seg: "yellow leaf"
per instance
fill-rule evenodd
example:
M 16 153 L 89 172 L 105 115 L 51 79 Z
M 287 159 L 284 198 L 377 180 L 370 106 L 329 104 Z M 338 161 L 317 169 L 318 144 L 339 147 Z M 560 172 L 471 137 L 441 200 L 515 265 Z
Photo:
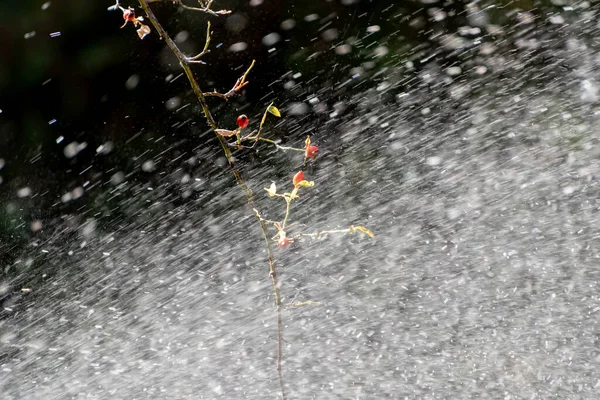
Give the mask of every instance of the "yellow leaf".
M 281 117 L 281 114 L 277 107 L 270 105 L 267 110 L 268 110 L 268 112 L 276 116 L 277 117 Z
M 275 182 L 272 182 L 272 183 L 268 189 L 267 188 L 263 189 L 266 190 L 270 197 L 272 197 L 276 195 L 276 192 L 277 188 Z
M 307 136 L 306 140 L 305 141 L 305 149 L 308 149 L 310 145 L 311 142 L 310 137 L 311 136 Z
M 375 236 L 370 230 L 362 226 L 351 226 L 349 229 L 349 231 L 353 233 L 358 231 L 359 232 L 365 233 L 367 235 L 372 238 L 376 237 Z
M 297 186 L 305 187 L 309 188 L 314 186 L 314 181 L 308 181 L 305 180 L 298 182 Z

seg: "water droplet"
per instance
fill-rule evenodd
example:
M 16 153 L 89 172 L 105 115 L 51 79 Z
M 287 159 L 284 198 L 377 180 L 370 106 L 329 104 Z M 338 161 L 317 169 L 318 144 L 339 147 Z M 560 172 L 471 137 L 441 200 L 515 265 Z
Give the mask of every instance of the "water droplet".
M 229 47 L 229 51 L 234 52 L 241 52 L 247 49 L 248 46 L 247 43 L 243 42 L 239 42 L 234 44 Z
M 32 190 L 28 187 L 23 187 L 17 191 L 17 195 L 19 198 L 23 198 L 31 196 L 32 192 Z
M 278 33 L 274 32 L 263 37 L 262 40 L 263 45 L 268 46 L 266 47 L 272 46 L 281 40 L 281 36 Z
M 131 76 L 130 76 L 125 83 L 125 87 L 129 90 L 132 90 L 136 88 L 140 82 L 139 75 L 135 74 Z
M 296 25 L 296 21 L 293 19 L 287 19 L 282 22 L 281 25 L 280 25 L 283 30 L 289 30 L 293 29 Z
M 441 158 L 437 156 L 433 156 L 428 158 L 427 157 L 426 163 L 430 166 L 436 166 L 440 164 L 441 162 Z

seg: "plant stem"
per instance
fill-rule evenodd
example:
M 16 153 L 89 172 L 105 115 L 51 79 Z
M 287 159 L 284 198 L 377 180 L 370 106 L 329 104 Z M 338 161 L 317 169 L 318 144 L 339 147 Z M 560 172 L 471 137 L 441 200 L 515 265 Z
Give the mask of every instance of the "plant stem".
M 254 136 L 250 136 L 243 139 L 248 140 L 258 140 L 266 142 L 275 145 L 278 149 L 287 151 L 288 150 L 303 152 L 305 152 L 305 149 L 296 148 L 292 147 L 282 146 L 270 139 Z
M 201 106 L 207 121 L 209 125 L 215 133 L 222 147 L 231 169 L 239 186 L 241 187 L 246 195 L 248 204 L 255 209 L 257 208 L 255 202 L 252 190 L 248 187 L 235 164 L 230 150 L 224 138 L 215 132 L 218 128 L 216 122 L 211 114 L 204 94 L 190 67 L 186 61 L 186 57 L 167 33 L 159 22 L 149 5 L 152 0 L 138 0 L 141 6 L 158 33 L 167 44 L 179 61 Z M 269 263 L 269 275 L 272 281 L 276 307 L 277 329 L 277 370 L 281 394 L 282 399 L 286 399 L 282 367 L 283 333 L 281 298 L 278 279 L 276 272 L 276 266 L 271 245 L 268 236 L 266 223 L 257 214 L 257 219 L 259 223 L 265 243 L 267 251 Z
M 353 232 L 348 229 L 340 229 L 338 230 L 334 230 L 324 231 L 313 233 L 303 233 L 295 235 L 292 239 L 296 239 L 302 237 L 318 237 L 330 234 L 344 233 L 344 234 Z
M 290 209 L 292 198 L 286 198 L 286 211 L 284 219 L 282 223 L 282 230 L 286 229 L 285 228 L 286 223 L 288 219 L 290 211 Z
M 148 3 L 169 2 L 176 4 L 187 10 L 203 12 L 213 16 L 218 16 L 221 14 L 227 14 L 231 12 L 225 10 L 221 10 L 221 12 L 216 12 L 210 9 L 211 2 L 213 1 L 209 1 L 207 5 L 205 6 L 201 4 L 202 8 L 188 6 L 184 4 L 182 0 L 148 0 Z

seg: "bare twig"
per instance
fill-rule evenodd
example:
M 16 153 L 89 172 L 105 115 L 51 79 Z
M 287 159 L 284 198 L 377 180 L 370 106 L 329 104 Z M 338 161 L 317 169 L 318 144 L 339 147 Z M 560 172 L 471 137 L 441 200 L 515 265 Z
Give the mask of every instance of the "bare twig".
M 293 151 L 297 151 L 304 152 L 305 150 L 303 149 L 279 145 L 276 141 L 269 139 L 260 137 L 252 136 L 248 136 L 242 139 L 250 141 L 254 140 L 263 141 L 272 144 L 277 148 L 281 150 L 288 151 L 288 150 Z
M 285 214 L 284 219 L 281 225 L 281 230 L 285 230 L 285 226 L 289 217 L 291 204 L 292 200 L 297 197 L 298 189 L 300 188 L 296 187 L 293 190 L 290 195 L 285 197 L 286 205 L 286 210 Z
M 301 237 L 319 237 L 331 234 L 336 234 L 341 233 L 341 234 L 361 232 L 372 238 L 376 236 L 368 229 L 362 226 L 355 226 L 353 225 L 348 228 L 344 229 L 333 230 L 323 231 L 312 233 L 305 233 L 299 234 L 293 237 L 292 236 L 292 240 L 297 239 Z
M 204 55 L 209 52 L 208 48 L 211 40 L 211 34 L 210 30 L 211 28 L 211 24 L 209 20 L 207 23 L 207 29 L 205 45 L 202 51 L 202 52 L 195 56 L 191 57 L 187 57 L 186 60 L 187 63 L 200 63 L 205 64 L 203 61 L 199 60 Z
M 253 193 L 246 184 L 239 171 L 235 163 L 228 145 L 224 138 L 216 132 L 218 128 L 216 122 L 211 114 L 204 94 L 189 65 L 186 61 L 186 57 L 171 38 L 161 25 L 150 7 L 150 3 L 158 1 L 156 0 L 139 0 L 139 3 L 146 13 L 148 18 L 151 22 L 161 37 L 167 44 L 178 59 L 200 104 L 209 125 L 217 137 L 222 147 L 231 169 L 239 186 L 241 187 L 246 195 L 248 204 L 253 208 L 257 209 L 254 198 Z M 286 399 L 282 368 L 283 333 L 282 310 L 281 298 L 278 278 L 276 272 L 276 266 L 273 255 L 272 246 L 268 236 L 266 223 L 260 218 L 260 214 L 256 214 L 259 223 L 267 251 L 269 263 L 269 275 L 272 281 L 275 300 L 277 324 L 277 370 L 280 387 L 281 395 L 284 400 Z M 246 77 L 250 70 L 254 65 L 254 60 L 246 72 L 238 81 L 234 87 L 240 86 L 238 90 L 246 84 Z M 212 1 L 209 1 L 203 10 L 208 10 Z M 183 5 L 180 0 L 174 2 Z
M 210 8 L 212 4 L 212 0 L 210 0 L 205 6 L 203 2 L 199 1 L 201 7 L 194 7 L 184 4 L 182 0 L 145 0 L 149 3 L 170 2 L 176 4 L 185 9 L 193 11 L 202 12 L 214 16 L 224 15 L 232 12 L 229 10 L 221 10 L 215 11 Z
M 235 85 L 229 91 L 225 93 L 211 92 L 203 92 L 204 97 L 218 97 L 222 99 L 227 101 L 231 98 L 239 94 L 240 90 L 250 82 L 245 80 L 246 77 L 255 64 L 255 60 L 253 60 L 251 64 L 242 77 L 238 78 Z M 201 57 L 205 51 L 196 56 L 191 58 L 186 57 L 185 63 L 191 63 L 195 62 L 192 59 L 196 57 Z
M 342 233 L 349 233 L 351 232 L 347 229 L 339 229 L 341 230 L 336 230 L 324 231 L 312 233 L 302 233 L 294 236 L 292 239 L 297 239 L 303 237 L 316 237 L 316 238 L 331 234 Z
M 224 95 L 227 97 L 231 97 L 235 95 L 244 87 L 249 83 L 246 79 L 247 76 L 255 64 L 255 60 L 253 60 L 251 64 L 244 74 L 239 78 L 238 79 L 230 91 L 229 91 Z
M 320 305 L 324 304 L 321 302 L 309 301 L 306 301 L 302 302 L 293 302 L 286 304 L 286 307 L 299 307 L 307 305 Z

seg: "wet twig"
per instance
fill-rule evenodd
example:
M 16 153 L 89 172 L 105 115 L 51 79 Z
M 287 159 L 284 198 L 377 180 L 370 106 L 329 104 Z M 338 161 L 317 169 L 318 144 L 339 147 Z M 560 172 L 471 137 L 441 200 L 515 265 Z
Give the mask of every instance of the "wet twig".
M 245 73 L 237 81 L 231 90 L 224 94 L 203 92 L 190 67 L 191 63 L 199 60 L 202 55 L 206 54 L 210 40 L 210 24 L 207 31 L 207 38 L 204 50 L 198 55 L 192 58 L 185 56 L 162 26 L 151 9 L 149 4 L 164 1 L 171 1 L 187 9 L 204 12 L 211 15 L 221 15 L 229 12 L 215 12 L 210 9 L 212 1 L 206 3 L 200 2 L 203 8 L 185 6 L 181 0 L 138 0 L 148 18 L 158 33 L 178 59 L 200 104 L 208 124 L 215 133 L 222 147 L 231 169 L 238 184 L 243 190 L 246 195 L 248 203 L 253 209 L 257 209 L 253 193 L 243 179 L 235 163 L 228 145 L 224 137 L 217 132 L 218 127 L 206 101 L 207 97 L 212 96 L 227 99 L 235 95 L 247 84 L 246 77 L 254 65 L 254 60 Z M 286 398 L 282 367 L 283 335 L 282 308 L 279 284 L 272 247 L 267 231 L 267 225 L 257 211 L 256 215 L 264 239 L 269 261 L 269 276 L 272 281 L 276 309 L 277 327 L 277 372 L 280 385 L 281 397 Z
M 198 0 L 200 7 L 189 6 L 184 3 L 183 0 L 147 0 L 147 3 L 152 3 L 169 2 L 178 5 L 183 8 L 192 11 L 202 12 L 210 15 L 215 16 L 224 15 L 232 12 L 229 10 L 221 10 L 215 11 L 211 9 L 212 0 L 207 1 L 206 4 L 203 0 Z

